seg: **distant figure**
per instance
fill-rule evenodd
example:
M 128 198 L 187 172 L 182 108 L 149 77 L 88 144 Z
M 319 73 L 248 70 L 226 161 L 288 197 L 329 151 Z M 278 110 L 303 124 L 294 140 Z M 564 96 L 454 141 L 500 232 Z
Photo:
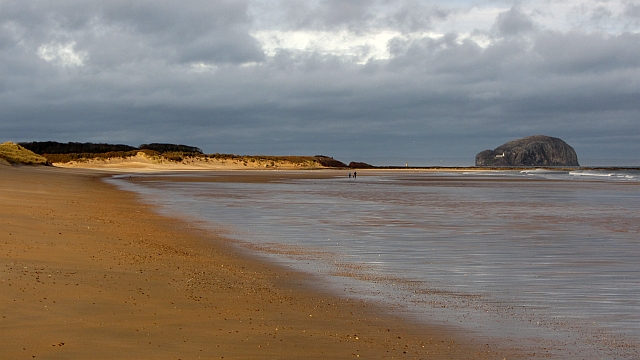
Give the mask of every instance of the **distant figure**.
M 353 175 L 354 179 L 357 177 L 357 173 L 354 171 Z
M 349 171 L 349 177 L 350 179 L 352 175 Z

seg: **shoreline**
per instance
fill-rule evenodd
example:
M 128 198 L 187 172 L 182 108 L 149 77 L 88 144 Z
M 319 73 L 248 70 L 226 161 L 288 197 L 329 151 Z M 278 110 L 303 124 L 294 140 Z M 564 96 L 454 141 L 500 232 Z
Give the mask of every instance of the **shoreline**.
M 3 352 L 10 358 L 125 358 L 319 358 L 391 358 L 476 359 L 526 357 L 498 342 L 478 344 L 453 328 L 420 325 L 386 314 L 383 308 L 362 301 L 340 298 L 310 286 L 311 277 L 253 257 L 238 250 L 217 235 L 199 230 L 181 220 L 158 215 L 152 206 L 139 202 L 135 196 L 100 180 L 115 173 L 80 169 L 21 167 L 1 167 L 0 172 L 0 211 L 3 230 L 0 234 L 0 332 L 6 341 Z
M 208 159 L 188 158 L 178 161 L 166 159 L 153 159 L 143 154 L 126 158 L 111 158 L 76 160 L 64 163 L 52 163 L 54 167 L 70 169 L 81 169 L 101 171 L 130 173 L 147 172 L 203 171 L 241 171 L 245 170 L 266 171 L 276 171 L 280 170 L 289 171 L 353 171 L 366 173 L 374 171 L 391 172 L 403 171 L 449 172 L 526 171 L 536 170 L 561 171 L 639 171 L 640 167 L 636 166 L 517 166 L 476 166 L 472 165 L 466 166 L 381 166 L 361 167 L 336 167 L 288 162 L 284 160 L 280 161 L 255 160 L 251 161 L 240 159 Z

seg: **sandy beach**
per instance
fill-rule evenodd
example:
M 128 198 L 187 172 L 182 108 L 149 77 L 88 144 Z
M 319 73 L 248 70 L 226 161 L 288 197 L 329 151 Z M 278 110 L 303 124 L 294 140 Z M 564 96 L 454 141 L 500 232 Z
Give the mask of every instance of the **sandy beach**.
M 47 359 L 257 359 L 316 358 L 499 359 L 514 358 L 514 352 L 494 344 L 481 343 L 451 329 L 414 324 L 385 314 L 382 308 L 360 301 L 338 298 L 308 286 L 313 279 L 282 267 L 259 261 L 229 245 L 225 239 L 199 230 L 187 223 L 155 214 L 151 206 L 140 203 L 133 194 L 118 190 L 102 181 L 103 172 L 47 167 L 22 167 L 0 166 L 0 330 L 2 359 L 42 358 Z

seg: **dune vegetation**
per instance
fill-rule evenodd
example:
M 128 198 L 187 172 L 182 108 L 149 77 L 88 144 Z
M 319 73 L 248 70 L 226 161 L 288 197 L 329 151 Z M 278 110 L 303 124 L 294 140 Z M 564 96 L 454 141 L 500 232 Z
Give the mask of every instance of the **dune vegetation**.
M 71 142 L 67 143 L 62 143 L 51 141 L 43 142 L 26 142 L 18 144 L 47 159 L 49 163 L 59 166 L 85 166 L 139 162 L 158 165 L 207 167 L 216 166 L 239 166 L 243 168 L 304 168 L 308 169 L 329 167 L 334 168 L 347 168 L 346 164 L 327 156 L 320 155 L 312 156 L 270 156 L 260 155 L 210 154 L 204 154 L 200 148 L 185 145 L 162 143 L 143 144 L 137 147 L 122 144 L 88 143 Z
M 19 164 L 30 165 L 48 165 L 49 161 L 43 156 L 37 154 L 19 145 L 12 142 L 7 142 L 0 144 L 0 164 L 21 165 Z

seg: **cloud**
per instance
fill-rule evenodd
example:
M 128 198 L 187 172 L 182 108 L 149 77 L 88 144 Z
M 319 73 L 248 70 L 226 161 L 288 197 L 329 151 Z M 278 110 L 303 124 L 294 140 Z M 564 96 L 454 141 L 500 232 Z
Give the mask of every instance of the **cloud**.
M 624 5 L 625 7 L 623 15 L 627 20 L 629 24 L 626 28 L 636 28 L 640 27 L 640 4 L 636 4 L 630 1 Z
M 246 1 L 209 1 L 193 2 L 188 6 L 169 1 L 138 1 L 133 3 L 118 1 L 70 1 L 55 0 L 51 1 L 39 1 L 35 12 L 32 2 L 16 1 L 3 2 L 1 20 L 6 27 L 11 27 L 18 41 L 49 58 L 53 52 L 59 51 L 56 44 L 63 47 L 74 43 L 76 56 L 83 53 L 100 64 L 136 62 L 146 58 L 159 58 L 172 63 L 204 62 L 217 63 L 242 63 L 260 61 L 264 58 L 260 46 L 248 32 L 250 21 L 246 13 Z
M 476 152 L 525 135 L 548 134 L 578 145 L 578 154 L 594 154 L 609 149 L 624 158 L 638 149 L 640 103 L 640 35 L 636 5 L 631 2 L 610 1 L 550 2 L 522 1 L 516 6 L 508 2 L 430 2 L 413 0 L 357 1 L 297 1 L 293 0 L 197 1 L 182 3 L 165 0 L 135 2 L 78 0 L 20 1 L 7 0 L 0 3 L 0 90 L 0 132 L 10 140 L 103 141 L 136 144 L 156 141 L 189 143 L 210 152 L 328 154 L 345 160 L 390 157 L 474 159 Z M 580 9 L 572 19 L 565 17 L 574 9 Z
M 540 56 L 547 66 L 547 70 L 568 75 L 578 73 L 592 74 L 597 73 L 623 71 L 640 67 L 640 34 L 625 33 L 615 36 L 598 33 L 585 34 L 578 32 L 564 33 L 548 32 L 541 35 L 537 40 L 534 46 L 535 53 Z
M 71 42 L 66 44 L 54 43 L 41 45 L 37 51 L 39 57 L 48 62 L 52 62 L 64 67 L 83 66 L 87 56 L 87 52 L 77 52 L 74 50 L 75 42 Z
M 509 11 L 503 12 L 499 14 L 494 25 L 494 29 L 500 36 L 513 36 L 533 31 L 535 27 L 533 22 L 530 17 L 521 12 L 517 7 L 512 7 Z
M 385 22 L 395 29 L 397 29 L 404 33 L 409 33 L 433 30 L 434 22 L 446 20 L 451 14 L 453 10 L 432 4 L 427 5 L 418 1 L 405 1 L 396 9 L 390 12 Z
M 383 29 L 387 31 L 398 31 L 402 33 L 419 32 L 430 30 L 434 21 L 446 19 L 451 10 L 438 4 L 415 0 L 377 0 L 373 1 L 359 0 L 326 0 L 318 1 L 283 0 L 275 2 L 278 6 L 272 6 L 274 2 L 269 2 L 269 9 L 265 5 L 256 7 L 255 12 L 268 12 L 270 18 L 275 19 L 268 26 L 276 26 L 278 30 L 325 31 L 341 31 L 346 30 L 356 33 L 376 31 Z

